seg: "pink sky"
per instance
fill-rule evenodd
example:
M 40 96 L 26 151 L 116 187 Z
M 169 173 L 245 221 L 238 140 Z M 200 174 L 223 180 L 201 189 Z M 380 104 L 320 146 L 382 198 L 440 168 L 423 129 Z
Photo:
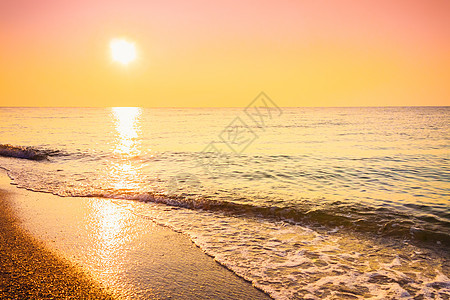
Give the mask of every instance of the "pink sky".
M 182 76 L 170 62 L 183 59 L 186 64 L 197 65 L 200 56 L 205 59 L 199 65 L 204 72 L 214 72 L 205 65 L 217 65 L 217 74 L 223 82 L 224 74 L 219 73 L 233 62 L 238 66 L 243 66 L 237 72 L 252 76 L 251 64 L 245 62 L 255 60 L 255 65 L 268 64 L 261 67 L 264 72 L 278 71 L 276 64 L 286 64 L 287 75 L 297 72 L 289 67 L 287 60 L 297 61 L 297 57 L 311 55 L 312 64 L 305 67 L 305 72 L 314 72 L 314 62 L 330 61 L 331 65 L 343 59 L 332 54 L 348 51 L 349 55 L 367 56 L 368 62 L 373 54 L 377 58 L 385 57 L 394 60 L 399 57 L 405 59 L 403 67 L 412 68 L 406 72 L 427 72 L 436 78 L 437 85 L 424 84 L 424 95 L 432 89 L 442 90 L 434 96 L 441 99 L 436 104 L 448 104 L 449 89 L 440 84 L 449 81 L 450 33 L 450 1 L 405 1 L 350 1 L 211 1 L 85 1 L 19 1 L 2 1 L 0 5 L 0 35 L 2 39 L 2 56 L 0 62 L 4 61 L 13 70 L 24 65 L 23 60 L 29 60 L 31 65 L 39 59 L 55 64 L 54 57 L 81 62 L 83 57 L 102 56 L 100 48 L 111 38 L 122 35 L 130 37 L 144 50 L 143 61 L 160 68 L 160 72 L 169 79 Z M 250 89 L 244 92 L 250 95 L 270 87 L 282 97 L 292 99 L 301 94 L 289 78 L 283 92 L 281 84 L 272 87 L 269 83 L 277 78 L 259 78 L 256 73 Z M 237 84 L 224 82 L 223 85 L 214 84 L 219 94 Z M 5 95 L 20 99 L 20 93 L 12 88 Z M 177 97 L 162 90 L 157 94 L 161 97 Z M 412 79 L 400 88 L 404 89 L 420 79 Z M 165 68 L 174 70 L 171 74 L 161 71 Z M 345 58 L 346 63 L 352 64 L 351 58 Z M 326 96 L 317 94 L 317 100 Z M 308 95 L 315 94 L 312 87 Z M 300 69 L 305 64 L 297 63 Z M 334 104 L 328 101 L 322 105 Z M 240 64 L 234 60 L 244 60 Z M 200 85 L 200 81 L 191 83 Z

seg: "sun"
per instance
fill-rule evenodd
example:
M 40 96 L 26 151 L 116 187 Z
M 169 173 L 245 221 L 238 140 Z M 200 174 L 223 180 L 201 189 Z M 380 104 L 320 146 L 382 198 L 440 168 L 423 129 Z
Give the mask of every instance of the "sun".
M 120 63 L 124 65 L 128 65 L 128 64 L 136 59 L 136 49 L 134 43 L 132 43 L 124 39 L 119 39 L 115 38 L 117 39 L 112 39 L 110 43 L 110 48 L 111 54 L 113 61 L 119 62 Z

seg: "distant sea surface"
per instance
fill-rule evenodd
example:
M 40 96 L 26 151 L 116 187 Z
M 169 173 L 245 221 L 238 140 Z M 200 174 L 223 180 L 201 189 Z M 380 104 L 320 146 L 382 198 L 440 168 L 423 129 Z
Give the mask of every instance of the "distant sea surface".
M 152 220 L 184 233 L 219 262 L 276 298 L 317 298 L 353 296 L 357 298 L 372 297 L 412 297 L 420 295 L 429 298 L 450 292 L 448 273 L 450 236 L 450 107 L 313 108 L 250 107 L 246 110 L 241 108 L 161 109 L 139 108 L 0 108 L 0 164 L 19 187 L 64 196 L 115 198 L 116 203 Z

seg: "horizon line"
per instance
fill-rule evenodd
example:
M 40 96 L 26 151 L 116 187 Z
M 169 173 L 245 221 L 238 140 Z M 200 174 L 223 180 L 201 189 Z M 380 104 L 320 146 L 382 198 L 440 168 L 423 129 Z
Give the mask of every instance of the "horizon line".
M 0 109 L 5 108 L 62 108 L 109 108 L 124 107 L 122 108 L 131 107 L 141 108 L 160 109 L 237 109 L 239 108 L 244 109 L 249 106 L 213 106 L 209 107 L 197 106 L 199 107 L 194 106 L 190 107 L 186 106 L 0 106 Z M 367 105 L 369 106 L 279 106 L 279 108 L 387 108 L 418 107 L 416 108 L 425 107 L 450 107 L 450 105 L 401 105 L 379 106 L 373 106 Z M 262 105 L 257 107 L 263 107 Z

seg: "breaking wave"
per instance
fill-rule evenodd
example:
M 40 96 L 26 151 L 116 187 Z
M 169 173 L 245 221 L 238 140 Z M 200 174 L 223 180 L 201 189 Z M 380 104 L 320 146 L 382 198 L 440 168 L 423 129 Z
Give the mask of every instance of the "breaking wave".
M 37 161 L 46 160 L 51 156 L 55 156 L 60 154 L 60 151 L 56 150 L 47 150 L 32 148 L 34 147 L 15 146 L 8 144 L 0 144 L 0 156 L 6 157 L 10 157 L 24 159 Z
M 335 228 L 373 234 L 379 236 L 395 237 L 424 243 L 450 245 L 450 222 L 436 218 L 432 220 L 428 217 L 413 216 L 396 211 L 392 211 L 388 209 L 370 207 L 362 204 L 357 207 L 355 204 L 350 205 L 340 201 L 319 205 L 312 203 L 294 207 L 273 206 L 261 206 L 207 198 L 203 197 L 176 196 L 164 194 L 148 193 L 104 193 L 70 193 L 70 196 L 108 198 L 157 203 L 176 207 L 220 213 L 236 217 L 243 217 L 258 218 L 273 221 L 282 221 L 299 225 L 308 225 L 316 227 Z

